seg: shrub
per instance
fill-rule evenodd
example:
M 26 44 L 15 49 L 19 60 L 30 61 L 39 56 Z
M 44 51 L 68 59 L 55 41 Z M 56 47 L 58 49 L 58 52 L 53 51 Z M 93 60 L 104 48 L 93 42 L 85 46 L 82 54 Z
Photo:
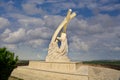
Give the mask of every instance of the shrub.
M 15 57 L 14 53 L 12 52 L 11 52 L 5 48 L 0 48 L 0 80 L 8 80 L 9 77 L 14 68 L 18 67 L 17 66 L 16 64 L 18 60 L 18 56 Z

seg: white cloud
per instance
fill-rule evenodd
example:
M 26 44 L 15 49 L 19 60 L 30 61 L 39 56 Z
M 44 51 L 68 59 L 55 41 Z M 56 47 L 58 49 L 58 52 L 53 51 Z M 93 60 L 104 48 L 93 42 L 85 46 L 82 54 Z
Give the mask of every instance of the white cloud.
M 120 10 L 120 4 L 117 4 L 120 2 L 117 0 L 98 0 L 100 1 L 95 0 L 91 0 L 87 1 L 85 0 L 81 0 L 77 2 L 78 6 L 77 4 L 76 8 L 87 8 L 91 10 L 93 10 L 91 11 L 95 14 L 97 14 L 102 11 L 109 11 Z
M 72 35 L 73 34 L 77 34 L 79 36 L 83 36 L 91 34 L 92 35 L 93 34 L 97 34 L 101 33 L 105 31 L 103 27 L 100 22 L 94 21 L 96 18 L 94 19 L 84 20 L 86 19 L 80 19 L 80 20 L 75 18 L 75 19 L 71 21 L 69 26 L 68 29 L 71 30 Z M 73 31 L 74 29 L 74 33 Z
M 22 4 L 22 5 L 24 12 L 25 12 L 30 15 L 40 14 L 41 15 L 48 14 L 52 14 L 50 13 L 55 14 L 61 12 L 63 10 L 71 8 L 76 8 L 77 7 L 76 4 L 73 3 L 68 1 L 63 1 L 65 0 L 61 1 L 50 0 L 52 1 L 45 0 L 47 1 L 43 0 L 39 0 L 29 1 L 30 0 L 26 1 L 26 3 Z M 45 3 L 49 4 L 51 5 L 43 6 L 41 5 L 47 4 Z
M 8 19 L 1 17 L 0 18 L 0 29 L 4 28 L 9 25 L 10 25 L 10 23 Z
M 36 27 L 42 26 L 46 23 L 41 19 L 30 17 L 23 19 L 19 19 L 18 21 L 20 24 L 25 26 L 26 25 L 34 27 L 38 26 Z
M 46 15 L 44 16 L 45 26 L 49 27 L 53 28 L 52 29 L 56 27 L 57 28 L 60 23 L 61 23 L 64 18 L 63 16 L 55 15 Z
M 98 6 L 100 10 L 107 11 L 109 11 L 120 10 L 120 4 L 115 3 L 117 2 L 111 1 L 112 2 L 107 1 L 106 3 L 109 5 L 103 5 L 105 4 L 104 2 L 102 6 L 102 4 L 99 6 Z
M 2 1 L 0 1 L 0 7 L 2 7 L 1 11 L 3 8 L 6 13 L 9 12 L 19 12 L 19 10 L 13 5 L 15 4 L 14 1 L 10 0 L 6 2 Z M 6 6 L 7 6 L 7 7 L 6 8 Z M 4 13 L 3 12 L 3 14 L 4 14 Z
M 114 47 L 113 50 L 118 51 L 120 51 L 120 47 Z
M 5 44 L 4 47 L 9 48 L 7 49 L 13 50 L 17 49 L 17 46 L 14 44 Z
M 19 31 L 12 32 L 8 34 L 10 35 L 2 40 L 5 42 L 9 43 L 13 43 L 20 42 L 18 41 L 24 40 L 25 36 L 25 29 L 21 28 L 19 29 L 17 30 Z
M 29 3 L 32 3 L 41 4 L 45 2 L 45 0 L 26 0 L 28 4 Z
M 88 24 L 86 20 L 81 20 L 83 19 L 79 20 L 78 19 L 78 23 L 79 23 L 81 28 L 85 28 L 88 27 Z
M 38 8 L 36 3 L 27 3 L 22 5 L 23 9 L 26 13 L 31 15 L 38 14 L 44 14 L 44 11 L 40 8 Z
M 11 30 L 7 28 L 8 29 L 4 29 L 6 30 L 2 33 L 5 34 L 11 33 Z
M 26 19 L 31 18 L 29 16 L 18 13 L 10 13 L 6 15 L 8 15 L 8 16 L 13 18 L 16 19 L 25 19 L 28 18 Z
M 106 15 L 99 14 L 99 15 L 91 17 L 92 18 L 82 19 L 75 19 L 72 21 L 71 22 L 68 28 L 69 28 L 69 32 L 68 37 L 70 42 L 69 47 L 70 45 L 70 50 L 72 49 L 74 51 L 81 51 L 85 50 L 83 51 L 88 51 L 90 52 L 95 50 L 99 52 L 97 53 L 101 53 L 101 50 L 104 50 L 104 52 L 109 53 L 109 50 L 112 50 L 114 52 L 115 50 L 119 50 L 119 48 L 118 47 L 114 49 L 109 48 L 111 47 L 118 46 L 120 46 L 119 44 L 120 42 L 118 39 L 119 37 L 120 29 L 119 16 L 113 16 L 115 17 L 108 15 L 104 14 Z M 110 45 L 111 46 L 110 47 L 106 46 L 102 45 L 104 44 L 105 44 L 105 43 Z
M 42 46 L 45 42 L 45 40 L 39 39 L 34 39 L 36 40 L 31 40 L 26 43 L 34 48 L 38 48 L 38 46 Z
M 56 4 L 53 6 L 62 6 L 58 8 L 61 9 L 68 9 L 77 7 L 76 4 L 72 3 L 68 1 L 69 2 L 63 3 L 65 2 L 58 3 L 60 4 Z
M 100 25 L 102 24 L 97 24 L 89 26 L 88 25 L 87 31 L 92 34 L 92 33 L 95 34 L 104 32 L 104 28 Z
M 35 17 L 32 17 L 30 16 L 17 13 L 14 13 L 7 15 L 17 20 L 13 23 L 13 26 L 17 27 L 15 26 L 19 27 L 18 26 L 26 29 L 26 30 L 35 28 L 36 27 L 44 27 L 45 26 L 45 22 L 44 19 L 39 18 Z
M 11 30 L 7 28 L 8 29 L 4 29 L 6 30 L 0 35 L 0 38 L 3 42 L 5 38 L 9 37 L 9 35 L 11 32 Z
M 79 50 L 88 51 L 89 47 L 87 44 L 78 37 L 76 36 L 74 36 L 71 38 L 72 42 L 71 41 L 70 45 L 71 50 L 73 47 L 73 51 L 74 49 L 79 51 L 81 51 Z
M 49 28 L 45 27 L 41 27 L 39 28 L 31 29 L 27 31 L 27 35 L 31 38 L 33 39 L 36 38 L 41 38 L 46 39 L 47 38 L 48 39 L 49 38 L 51 34 L 51 30 Z

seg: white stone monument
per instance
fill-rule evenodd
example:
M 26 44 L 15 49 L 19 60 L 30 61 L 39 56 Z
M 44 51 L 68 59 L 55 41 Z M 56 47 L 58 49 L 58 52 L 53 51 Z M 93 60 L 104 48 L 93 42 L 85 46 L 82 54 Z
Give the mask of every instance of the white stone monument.
M 67 55 L 68 51 L 67 35 L 66 32 L 67 26 L 71 19 L 76 16 L 76 14 L 74 11 L 73 14 L 71 9 L 70 8 L 67 14 L 67 15 L 63 21 L 58 27 L 54 33 L 52 37 L 51 41 L 49 45 L 48 54 L 46 58 L 46 62 L 70 62 L 70 60 Z M 61 43 L 59 47 L 58 42 L 60 42 Z

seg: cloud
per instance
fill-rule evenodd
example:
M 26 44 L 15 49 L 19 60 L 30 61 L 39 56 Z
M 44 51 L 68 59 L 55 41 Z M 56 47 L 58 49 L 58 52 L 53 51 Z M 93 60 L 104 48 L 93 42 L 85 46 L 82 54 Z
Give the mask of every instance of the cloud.
M 40 8 L 37 7 L 37 4 L 41 2 L 27 2 L 29 3 L 22 4 L 22 6 L 25 13 L 26 11 L 26 13 L 31 15 L 38 14 L 44 14 L 44 11 Z
M 6 30 L 0 35 L 0 39 L 1 43 L 5 41 L 3 40 L 8 37 L 9 37 L 9 35 L 11 32 L 11 30 L 7 28 L 8 29 L 4 29 Z
M 80 50 L 84 51 L 88 51 L 89 50 L 89 46 L 83 41 L 78 37 L 76 36 L 75 36 L 71 37 L 71 39 L 72 43 L 71 41 L 69 45 L 72 50 L 74 51 L 78 50 L 76 51 L 82 51 Z
M 106 15 L 100 14 L 98 14 L 98 15 L 91 18 L 90 21 L 92 24 L 100 23 L 104 23 L 100 25 L 104 26 L 102 27 L 108 26 L 106 27 L 110 27 L 116 24 L 113 23 L 117 23 L 112 21 L 116 19 L 117 21 L 117 18 L 115 17 L 113 17 L 109 15 L 105 14 Z
M 14 19 L 27 19 L 25 18 L 29 19 L 30 17 L 30 16 L 19 13 L 8 13 L 10 14 L 5 15 Z
M 81 52 L 83 51 L 87 51 L 92 54 L 92 53 L 97 51 L 97 54 L 108 53 L 112 53 L 109 51 L 113 51 L 115 54 L 115 49 L 118 50 L 120 49 L 117 48 L 113 49 L 113 47 L 118 46 L 120 46 L 119 44 L 120 42 L 118 39 L 119 39 L 119 32 L 120 34 L 119 29 L 120 31 L 119 15 L 115 17 L 116 16 L 112 17 L 114 16 L 99 14 L 101 15 L 94 16 L 90 18 L 84 19 L 75 19 L 72 21 L 71 22 L 69 28 L 68 26 L 69 31 L 68 33 L 69 47 L 70 45 L 69 49 L 71 50 L 71 49 L 75 51 L 73 52 L 77 51 Z M 104 44 L 108 45 L 109 43 L 109 46 L 104 46 Z M 97 58 L 97 55 L 96 56 Z
M 52 1 L 54 0 L 50 1 L 46 0 L 47 1 L 43 0 L 37 1 L 39 0 L 31 1 L 27 0 L 23 5 L 22 3 L 22 7 L 24 11 L 24 12 L 30 15 L 41 14 L 39 15 L 50 14 L 55 14 L 59 13 L 63 10 L 65 10 L 71 8 L 75 8 L 76 6 L 77 5 L 71 2 L 69 2 L 65 0 L 57 1 Z M 46 5 L 48 6 L 43 6 Z
M 38 40 L 39 39 L 43 40 L 47 41 L 45 40 L 50 40 L 50 38 L 52 35 L 54 31 L 63 19 L 63 17 L 61 16 L 55 15 L 57 16 L 48 15 L 44 16 L 44 18 L 43 19 L 34 17 L 32 17 L 25 15 L 19 14 L 15 13 L 17 14 L 9 14 L 8 16 L 12 17 L 12 18 L 16 19 L 16 23 L 18 23 L 17 25 L 14 25 L 14 27 L 18 26 L 16 29 L 17 29 L 17 31 L 13 29 L 13 27 L 10 27 L 10 29 L 7 28 L 1 35 L 1 39 L 4 43 L 8 44 L 6 43 L 12 44 L 10 43 L 14 44 L 13 43 L 16 45 L 20 45 L 18 44 L 21 43 L 23 44 L 28 42 L 30 42 L 28 43 L 33 45 L 34 42 L 35 44 Z M 36 44 L 33 46 L 31 47 L 39 46 L 41 45 Z M 15 24 L 15 23 L 11 23 L 14 24 Z M 52 19 L 54 20 L 51 20 Z M 47 43 L 48 45 L 48 42 Z
M 45 40 L 41 39 L 36 39 L 34 40 L 34 39 L 29 41 L 26 43 L 34 48 L 38 48 L 40 45 L 41 47 L 45 44 Z
M 44 27 L 40 27 L 40 28 L 31 29 L 27 31 L 27 34 L 30 38 L 35 39 L 35 38 L 48 39 L 51 35 L 51 30 L 48 28 Z
M 94 0 L 88 0 L 90 1 L 83 0 L 79 0 L 81 1 L 76 1 L 75 5 L 76 4 L 78 5 L 75 7 L 81 9 L 86 8 L 93 12 L 94 15 L 96 15 L 100 13 L 101 12 L 105 12 L 103 11 L 110 12 L 110 11 L 113 12 L 116 10 L 119 11 L 120 9 L 119 5 L 120 7 L 119 0 L 98 0 L 100 1 Z
M 7 28 L 6 30 L 5 28 L 5 32 L 4 30 L 3 34 L 7 34 L 11 33 L 11 30 Z
M 120 47 L 114 47 L 113 50 L 118 51 L 120 51 Z
M 112 5 L 111 7 L 111 5 L 100 7 L 101 10 L 107 11 L 120 10 L 120 4 L 115 4 L 117 5 Z
M 109 53 L 109 51 L 119 51 L 119 49 L 118 48 L 114 49 L 112 49 L 116 46 L 114 45 L 119 46 L 119 41 L 116 41 L 119 36 L 119 16 L 115 17 L 112 17 L 108 15 L 99 14 L 99 15 L 91 17 L 86 19 L 82 19 L 76 18 L 72 20 L 68 26 L 68 34 L 69 50 L 76 53 L 81 54 L 81 52 L 82 52 L 87 53 L 85 54 L 82 56 L 86 57 L 93 55 L 94 54 L 92 53 L 97 51 L 96 58 L 98 53 L 98 56 L 101 52 L 101 54 L 104 52 Z M 3 33 L 5 33 L 1 35 L 4 35 L 3 41 L 10 44 L 11 43 L 15 43 L 15 45 L 21 47 L 24 45 L 28 45 L 28 47 L 30 47 L 34 49 L 38 49 L 38 48 L 42 50 L 48 48 L 48 45 L 50 41 L 52 35 L 57 27 L 61 22 L 64 18 L 63 16 L 54 15 L 46 15 L 42 18 L 39 19 L 35 17 L 31 17 L 26 15 L 21 15 L 17 14 L 14 16 L 17 20 L 19 24 L 20 22 L 21 27 L 16 31 L 13 31 L 13 33 L 10 29 L 6 29 Z M 11 34 L 17 34 L 17 32 L 21 32 L 19 33 L 18 37 L 20 34 L 20 33 L 24 33 L 24 36 L 20 37 L 22 38 L 13 37 L 15 38 L 9 36 L 15 36 Z M 110 45 L 110 47 L 106 46 L 105 46 L 102 44 Z M 26 30 L 25 25 L 25 24 L 29 25 L 26 27 L 28 27 Z M 17 44 L 17 42 L 22 42 L 22 44 Z M 104 50 L 102 53 L 101 50 Z M 91 57 L 92 60 L 94 57 Z M 88 55 L 87 52 L 89 52 L 89 54 Z M 15 39 L 17 40 L 14 40 Z
M 14 32 L 11 32 L 7 30 L 9 33 L 8 32 L 8 37 L 5 37 L 3 40 L 4 42 L 9 43 L 16 43 L 20 41 L 24 40 L 25 36 L 25 29 L 21 28 L 16 31 Z M 5 32 L 2 34 L 5 34 L 6 30 Z
M 15 7 L 15 2 L 13 0 L 10 0 L 6 1 L 0 1 L 0 6 L 2 11 L 3 8 L 3 13 L 5 10 L 6 13 L 11 12 L 20 12 L 16 6 Z M 6 8 L 6 6 L 7 6 L 7 7 Z
M 7 27 L 9 24 L 10 26 L 10 23 L 8 19 L 1 17 L 0 18 L 0 29 Z
M 32 17 L 27 15 L 20 14 L 18 13 L 19 14 L 15 13 L 13 14 L 12 14 L 7 15 L 13 18 L 16 19 L 16 24 L 17 22 L 19 26 L 20 24 L 20 26 L 25 28 L 26 27 L 32 28 L 39 27 L 48 27 L 48 28 L 52 27 L 52 29 L 56 29 L 57 27 L 61 22 L 64 18 L 63 16 L 57 15 L 52 16 L 54 15 L 47 15 L 43 16 L 43 18 Z
M 24 1 L 20 1 L 20 4 L 16 3 L 16 1 L 7 2 L 3 2 L 2 5 L 3 13 L 1 13 L 0 22 L 0 46 L 6 46 L 12 49 L 15 49 L 21 53 L 20 50 L 24 53 L 20 55 L 25 56 L 24 51 L 28 49 L 29 53 L 28 55 L 26 51 L 27 56 L 35 52 L 36 53 L 42 52 L 47 53 L 47 52 L 48 51 L 43 49 L 47 49 L 50 41 L 51 37 L 58 26 L 62 21 L 68 9 L 71 8 L 75 11 L 77 12 L 77 16 L 71 21 L 67 28 L 67 34 L 69 46 L 69 50 L 77 54 L 77 56 L 71 56 L 78 59 L 80 58 L 83 59 L 99 59 L 104 57 L 106 59 L 107 55 L 115 54 L 119 53 L 120 40 L 120 17 L 119 12 L 118 10 L 120 9 L 117 0 L 116 1 L 110 0 L 102 0 L 98 1 L 94 0 L 90 0 L 88 1 L 84 0 L 76 1 L 78 0 L 73 1 L 69 1 L 65 0 L 59 1 L 49 0 L 51 1 L 45 0 L 28 0 Z M 96 15 L 85 16 L 88 12 L 87 10 L 91 11 Z M 117 13 L 117 15 L 111 16 L 112 13 Z M 46 55 L 41 53 L 41 57 Z M 87 13 L 83 14 L 79 14 L 83 12 L 82 11 Z M 6 6 L 10 6 L 8 10 Z M 117 10 L 118 12 L 113 12 Z M 18 4 L 17 6 L 15 5 Z M 78 57 L 81 56 L 83 57 Z
M 26 3 L 32 3 L 41 4 L 45 2 L 44 0 L 26 0 Z
M 102 5 L 100 7 L 101 10 L 107 11 L 120 10 L 120 7 L 119 0 L 114 0 L 116 1 L 110 0 L 104 0 L 106 1 L 101 0 L 100 2 Z M 106 4 L 108 5 L 105 5 Z
M 103 26 L 99 22 L 96 21 L 95 23 L 94 19 L 89 19 L 89 20 L 86 20 L 86 19 L 77 19 L 76 18 L 70 22 L 70 24 L 68 28 L 69 31 L 72 31 L 70 33 L 78 35 L 78 36 L 87 36 L 87 35 L 90 35 L 90 34 L 93 35 L 93 34 L 100 34 L 101 33 L 104 32 L 104 29 Z M 73 32 L 73 30 L 75 31 Z M 95 19 L 96 19 L 96 18 Z M 91 20 L 91 21 L 90 20 Z M 93 21 L 93 22 L 92 22 Z
M 56 15 L 52 16 L 54 15 L 46 15 L 44 16 L 45 26 L 46 26 L 50 28 L 51 26 L 51 29 L 57 28 L 64 18 L 63 16 Z
M 17 46 L 14 44 L 4 44 L 0 47 L 6 47 L 10 50 L 14 50 L 13 51 L 17 49 Z
M 26 25 L 29 26 L 35 27 L 42 26 L 46 23 L 41 19 L 30 17 L 23 19 L 18 19 L 18 21 L 21 25 L 26 26 Z

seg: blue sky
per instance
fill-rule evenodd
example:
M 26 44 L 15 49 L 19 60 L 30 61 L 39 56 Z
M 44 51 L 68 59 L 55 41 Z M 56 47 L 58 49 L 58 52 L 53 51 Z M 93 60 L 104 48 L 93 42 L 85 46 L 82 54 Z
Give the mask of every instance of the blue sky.
M 65 17 L 67 12 L 70 8 L 75 12 L 77 13 L 77 16 L 72 20 L 68 26 L 67 33 L 69 47 L 69 51 L 68 56 L 73 60 L 102 60 L 100 59 L 109 60 L 120 60 L 120 0 L 0 0 L 0 47 L 6 47 L 17 55 L 18 55 L 20 59 L 27 59 L 42 60 L 46 58 L 48 46 L 52 36 L 55 30 L 64 18 Z

